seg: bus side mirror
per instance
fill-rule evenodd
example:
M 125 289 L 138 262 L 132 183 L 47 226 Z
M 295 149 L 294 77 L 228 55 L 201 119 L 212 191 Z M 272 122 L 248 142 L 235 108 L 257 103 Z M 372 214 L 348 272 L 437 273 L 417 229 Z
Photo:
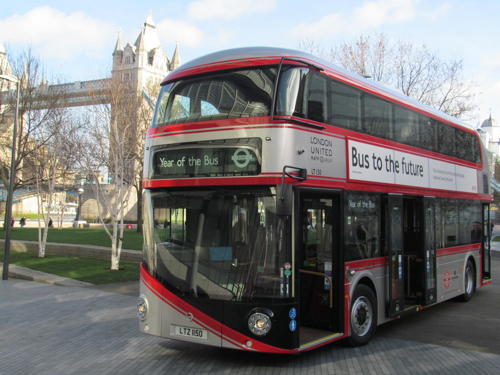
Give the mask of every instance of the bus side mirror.
M 283 183 L 277 186 L 276 213 L 276 214 L 280 216 L 287 216 L 292 215 L 293 205 L 293 192 L 292 185 Z
M 293 205 L 293 194 L 292 185 L 288 184 L 285 184 L 285 176 L 290 178 L 301 182 L 307 179 L 307 169 L 286 165 L 285 164 L 282 171 L 281 184 L 277 186 L 277 205 L 276 214 L 284 216 L 292 215 Z M 294 173 L 293 174 L 288 171 L 293 169 Z

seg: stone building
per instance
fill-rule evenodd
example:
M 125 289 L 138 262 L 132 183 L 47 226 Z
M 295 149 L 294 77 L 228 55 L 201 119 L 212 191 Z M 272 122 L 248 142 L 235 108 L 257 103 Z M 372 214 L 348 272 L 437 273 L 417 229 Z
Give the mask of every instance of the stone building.
M 120 34 L 118 37 L 113 54 L 112 75 L 112 79 L 126 82 L 130 84 L 130 88 L 140 93 L 142 89 L 145 89 L 152 84 L 159 84 L 164 77 L 172 70 L 180 66 L 180 60 L 179 47 L 177 44 L 171 60 L 168 58 L 165 52 L 161 47 L 155 25 L 150 15 L 144 23 L 142 28 L 134 44 L 127 43 L 123 48 Z
M 492 153 L 498 157 L 500 156 L 500 125 L 492 118 L 490 113 L 489 118 L 483 121 L 478 131 L 480 135 L 482 141 L 485 147 Z

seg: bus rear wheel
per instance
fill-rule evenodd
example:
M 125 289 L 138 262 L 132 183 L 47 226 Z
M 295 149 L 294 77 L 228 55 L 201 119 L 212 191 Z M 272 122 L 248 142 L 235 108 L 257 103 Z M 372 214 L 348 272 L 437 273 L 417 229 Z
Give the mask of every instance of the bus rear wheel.
M 350 322 L 351 334 L 348 341 L 351 346 L 359 346 L 367 344 L 374 334 L 377 324 L 377 302 L 376 297 L 371 288 L 362 284 L 356 287 L 353 295 L 350 313 Z
M 460 296 L 460 300 L 464 302 L 465 302 L 469 301 L 472 297 L 475 291 L 476 285 L 475 269 L 473 264 L 470 258 L 467 262 L 465 271 L 464 276 L 464 294 Z

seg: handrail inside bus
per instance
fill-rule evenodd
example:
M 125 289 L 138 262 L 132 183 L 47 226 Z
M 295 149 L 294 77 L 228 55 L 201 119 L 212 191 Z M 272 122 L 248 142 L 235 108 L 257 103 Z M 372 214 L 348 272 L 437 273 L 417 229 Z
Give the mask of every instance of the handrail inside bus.
M 302 269 L 297 270 L 301 273 L 303 273 L 318 276 L 322 277 L 327 278 L 330 284 L 329 295 L 329 307 L 332 308 L 333 306 L 333 290 L 332 292 L 333 287 L 333 283 L 332 277 L 324 273 L 313 271 L 306 270 Z

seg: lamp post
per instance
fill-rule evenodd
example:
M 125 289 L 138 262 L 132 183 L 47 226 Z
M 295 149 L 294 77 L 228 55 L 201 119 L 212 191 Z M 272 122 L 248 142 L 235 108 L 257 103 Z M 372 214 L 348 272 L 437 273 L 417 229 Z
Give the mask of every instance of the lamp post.
M 5 232 L 4 251 L 3 268 L 2 279 L 7 280 L 8 279 L 11 238 L 11 228 L 13 197 L 14 183 L 17 166 L 16 165 L 16 159 L 17 133 L 19 109 L 20 89 L 20 80 L 16 77 L 9 75 L 0 75 L 0 78 L 17 84 L 17 88 L 16 99 L 15 116 L 13 128 L 12 143 L 11 157 L 8 189 L 7 194 L 5 221 Z

